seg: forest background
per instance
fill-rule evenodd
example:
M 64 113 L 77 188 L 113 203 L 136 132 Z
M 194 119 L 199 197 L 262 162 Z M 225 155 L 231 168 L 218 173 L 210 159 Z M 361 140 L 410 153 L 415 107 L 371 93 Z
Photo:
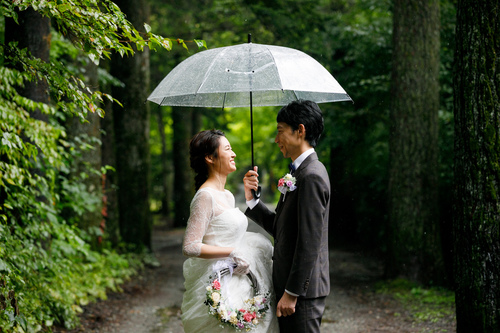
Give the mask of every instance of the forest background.
M 150 250 L 153 227 L 185 228 L 194 187 L 188 159 L 188 139 L 201 129 L 217 128 L 224 130 L 237 155 L 238 170 L 229 177 L 228 188 L 240 198 L 242 176 L 250 167 L 249 109 L 216 109 L 160 107 L 145 101 L 150 92 L 174 66 L 197 51 L 247 42 L 249 32 L 254 43 L 278 45 L 302 50 L 326 66 L 355 102 L 321 104 L 327 126 L 316 151 L 329 170 L 332 187 L 330 245 L 373 252 L 384 258 L 387 278 L 402 277 L 422 285 L 444 287 L 457 291 L 457 331 L 498 332 L 500 327 L 498 279 L 500 206 L 498 196 L 500 140 L 498 85 L 499 24 L 497 2 L 372 0 L 250 1 L 243 0 L 127 1 L 2 1 L 0 19 L 1 64 L 0 127 L 0 327 L 2 331 L 47 332 L 55 322 L 70 327 L 77 325 L 80 307 L 116 289 L 146 264 L 156 265 Z M 276 107 L 264 107 L 254 110 L 255 151 L 266 201 L 271 204 L 279 198 L 275 183 L 287 171 L 286 162 L 274 144 Z M 474 77 L 471 98 L 462 97 L 469 87 L 462 78 Z

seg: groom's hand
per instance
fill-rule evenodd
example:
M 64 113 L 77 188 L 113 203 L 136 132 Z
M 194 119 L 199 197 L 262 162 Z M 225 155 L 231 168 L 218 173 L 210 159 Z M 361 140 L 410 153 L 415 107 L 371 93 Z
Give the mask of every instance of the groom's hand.
M 291 295 L 286 292 L 285 291 L 277 306 L 277 312 L 276 310 L 277 317 L 281 317 L 282 316 L 284 317 L 289 316 L 295 313 L 295 308 L 297 301 L 297 297 Z
M 245 175 L 243 179 L 245 195 L 246 200 L 248 201 L 253 199 L 253 197 L 252 190 L 257 191 L 259 182 L 258 180 L 258 176 L 259 176 L 257 172 L 259 167 L 255 166 L 253 170 L 249 170 Z

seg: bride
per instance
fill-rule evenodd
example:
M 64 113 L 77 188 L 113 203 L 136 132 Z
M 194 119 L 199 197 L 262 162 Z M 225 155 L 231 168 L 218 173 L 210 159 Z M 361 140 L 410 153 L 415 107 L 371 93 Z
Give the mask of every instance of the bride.
M 232 332 L 239 326 L 239 330 L 247 330 L 242 325 L 251 323 L 252 332 L 279 332 L 275 310 L 275 300 L 271 282 L 272 262 L 271 258 L 273 249 L 270 240 L 258 233 L 246 232 L 248 221 L 245 215 L 236 207 L 233 194 L 224 188 L 228 174 L 236 170 L 235 154 L 223 132 L 216 130 L 201 131 L 193 137 L 190 143 L 190 164 L 196 174 L 195 179 L 196 193 L 191 203 L 190 215 L 183 241 L 183 254 L 189 257 L 183 265 L 185 291 L 182 306 L 182 320 L 185 333 L 204 332 Z M 255 291 L 249 278 L 249 272 L 256 278 L 260 293 L 270 292 L 270 296 L 263 299 L 271 306 L 265 311 L 263 318 L 252 316 L 247 309 L 248 315 L 243 318 L 244 308 L 255 295 Z M 231 275 L 221 278 L 216 273 L 219 267 L 233 267 L 233 263 L 237 265 Z M 221 292 L 211 303 L 212 307 L 206 304 L 208 289 Z M 220 290 L 211 289 L 213 280 L 219 277 L 221 285 Z M 239 322 L 235 314 L 241 311 Z M 214 314 L 214 307 L 221 312 Z M 223 296 L 219 302 L 218 296 Z

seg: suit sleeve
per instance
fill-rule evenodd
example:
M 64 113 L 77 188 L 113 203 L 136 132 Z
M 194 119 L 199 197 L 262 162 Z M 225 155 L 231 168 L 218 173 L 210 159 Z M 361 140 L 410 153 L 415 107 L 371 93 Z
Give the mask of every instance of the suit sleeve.
M 268 209 L 266 205 L 262 203 L 261 199 L 258 204 L 252 209 L 248 208 L 245 212 L 245 215 L 251 219 L 266 230 L 269 234 L 273 235 L 273 230 L 274 220 L 276 213 Z
M 298 200 L 299 204 L 297 209 L 298 217 L 298 231 L 296 248 L 290 273 L 286 286 L 286 290 L 301 296 L 305 296 L 313 273 L 319 260 L 320 253 L 329 249 L 324 249 L 325 245 L 322 241 L 323 233 L 328 231 L 327 211 L 330 193 L 324 178 L 317 174 L 310 174 L 298 187 Z

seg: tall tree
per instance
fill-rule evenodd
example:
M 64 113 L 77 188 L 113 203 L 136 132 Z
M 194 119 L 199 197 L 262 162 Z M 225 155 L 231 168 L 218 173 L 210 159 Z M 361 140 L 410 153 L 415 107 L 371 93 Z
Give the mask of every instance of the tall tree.
M 106 111 L 106 116 L 101 119 L 102 132 L 101 139 L 102 143 L 101 150 L 101 162 L 103 166 L 111 166 L 112 168 L 103 175 L 103 216 L 105 223 L 105 229 L 108 239 L 114 246 L 118 245 L 121 239 L 120 234 L 119 212 L 118 205 L 118 180 L 116 166 L 115 141 L 115 134 L 113 116 L 113 105 L 107 100 L 104 107 Z M 105 87 L 103 90 L 107 90 Z
M 50 30 L 50 22 L 49 18 L 43 16 L 38 12 L 30 8 L 21 12 L 16 8 L 18 17 L 17 22 L 11 17 L 5 18 L 5 44 L 7 45 L 11 42 L 17 43 L 18 49 L 26 49 L 30 55 L 41 60 L 46 62 L 49 60 L 51 35 Z M 48 91 L 49 87 L 48 83 L 43 77 L 39 79 L 25 82 L 23 87 L 18 89 L 20 95 L 36 102 L 48 104 L 50 100 Z M 36 122 L 48 122 L 49 116 L 36 107 L 29 115 Z M 38 167 L 31 166 L 30 172 L 41 176 L 44 172 L 43 167 L 40 163 L 44 164 L 40 158 Z M 0 191 L 0 204 L 3 205 L 6 198 L 6 189 L 2 188 Z M 0 154 L 0 161 L 12 164 L 7 155 Z M 10 64 L 7 60 L 7 66 L 12 66 L 22 72 L 22 65 L 19 63 Z M 36 200 L 45 202 L 48 199 L 39 194 Z M 10 52 L 14 53 L 17 50 L 9 48 L 5 49 L 8 57 Z M 15 54 L 10 54 L 11 58 L 16 58 Z M 36 148 L 41 151 L 39 147 Z
M 168 159 L 168 155 L 167 138 L 165 131 L 165 123 L 163 119 L 163 110 L 159 107 L 154 108 L 154 112 L 156 116 L 158 131 L 160 137 L 161 153 L 160 157 L 161 161 L 161 176 L 162 193 L 160 198 L 161 204 L 161 210 L 160 212 L 163 218 L 168 220 L 170 212 L 169 204 L 170 200 L 170 187 L 168 183 L 168 173 L 169 175 L 168 167 L 169 163 Z
M 391 276 L 402 274 L 416 281 L 427 283 L 437 282 L 443 275 L 443 261 L 438 226 L 438 152 L 439 66 L 440 37 L 439 33 L 440 21 L 439 0 L 394 0 L 393 35 L 392 104 L 390 112 L 390 136 L 389 199 L 389 258 L 387 264 L 387 273 Z
M 44 61 L 48 62 L 49 58 L 51 37 L 50 30 L 50 19 L 41 15 L 41 14 L 30 7 L 26 10 L 18 12 L 18 23 L 11 18 L 5 19 L 5 45 L 13 41 L 18 43 L 17 48 L 22 49 L 27 48 L 31 55 Z M 41 79 L 26 83 L 20 94 L 34 101 L 47 103 L 49 102 L 48 85 L 47 80 Z M 39 109 L 32 114 L 34 118 L 46 121 L 48 120 L 48 116 L 41 113 Z
M 112 95 L 119 97 L 124 107 L 113 105 L 116 162 L 118 181 L 118 196 L 120 231 L 123 241 L 140 246 L 151 247 L 151 233 L 152 221 L 149 204 L 149 170 L 150 166 L 149 145 L 149 122 L 150 118 L 149 105 L 145 102 L 149 93 L 149 52 L 146 47 L 143 52 L 138 52 L 132 57 L 122 57 L 116 53 L 113 57 L 111 63 L 111 74 L 123 82 L 124 86 L 114 86 Z M 120 0 L 115 2 L 135 27 L 143 27 L 149 20 L 149 5 L 147 0 Z M 137 29 L 144 32 L 144 28 Z
M 174 181 L 173 195 L 174 203 L 174 227 L 183 227 L 187 225 L 187 221 L 190 213 L 189 208 L 193 193 L 193 178 L 189 164 L 189 141 L 192 135 L 193 129 L 192 112 L 192 108 L 172 107 L 173 131 L 173 156 L 174 172 L 175 176 Z
M 86 231 L 90 238 L 89 241 L 94 248 L 98 248 L 102 240 L 101 230 L 103 231 L 101 224 L 103 217 L 101 213 L 102 201 L 102 196 L 101 175 L 100 171 L 102 163 L 101 158 L 100 132 L 101 126 L 101 119 L 99 115 L 95 113 L 88 113 L 85 121 L 75 116 L 69 119 L 67 126 L 68 137 L 73 141 L 81 143 L 82 149 L 73 159 L 73 166 L 71 174 L 71 178 L 81 186 L 82 192 L 86 192 L 87 203 L 97 207 L 78 216 L 78 225 L 81 229 Z M 87 84 L 95 89 L 98 87 L 98 67 L 93 63 L 88 61 L 85 67 L 85 79 Z
M 496 0 L 481 1 L 467 0 L 459 0 L 457 6 L 456 42 L 454 78 L 455 152 L 455 163 L 454 167 L 455 181 L 454 218 L 456 295 L 457 332 L 500 332 L 500 191 L 500 15 L 500 3 Z

